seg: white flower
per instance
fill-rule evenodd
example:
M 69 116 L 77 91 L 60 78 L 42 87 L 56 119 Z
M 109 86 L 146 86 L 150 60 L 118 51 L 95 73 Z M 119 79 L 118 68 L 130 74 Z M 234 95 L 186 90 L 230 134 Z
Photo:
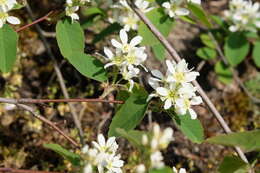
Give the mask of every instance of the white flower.
M 89 152 L 89 147 L 90 146 L 86 145 L 82 148 L 82 153 L 87 154 L 88 150 Z
M 153 152 L 150 156 L 151 166 L 151 168 L 161 169 L 160 168 L 164 167 L 163 157 L 160 151 L 155 151 L 157 152 Z
M 0 0 L 0 8 L 2 8 L 2 10 L 7 12 L 7 11 L 11 10 L 14 6 L 15 5 L 17 4 L 16 0 Z
M 152 10 L 153 8 L 154 10 L 154 7 L 150 7 L 149 9 L 149 2 L 144 0 L 136 0 L 135 2 L 136 8 L 137 6 L 140 10 L 141 11 L 144 13 L 146 13 Z
M 161 5 L 165 8 L 166 13 L 172 18 L 177 18 L 179 16 L 184 16 L 189 15 L 189 11 L 187 9 L 183 8 L 180 7 L 180 6 L 182 2 L 182 0 L 170 0 L 170 2 L 165 2 Z
M 99 134 L 98 137 L 98 141 L 96 142 L 92 142 L 95 148 L 100 152 L 104 153 L 108 153 L 112 154 L 116 152 L 118 147 L 118 145 L 115 140 L 115 137 L 111 137 L 106 141 L 103 135 L 101 134 Z
M 191 107 L 193 105 L 198 105 L 202 103 L 202 100 L 200 96 L 195 96 L 197 97 L 192 97 L 191 100 L 188 98 L 180 98 L 176 100 L 176 104 L 175 109 L 176 107 L 176 112 L 181 115 L 183 115 L 187 113 L 187 110 L 191 116 L 191 119 L 195 119 L 197 118 L 197 114 L 196 113 Z
M 105 166 L 107 169 L 108 170 L 107 173 L 122 173 L 121 167 L 123 166 L 124 162 L 125 161 L 120 160 L 120 156 L 116 156 L 110 155 L 107 159 L 107 165 Z
M 166 60 L 166 62 L 168 69 L 168 74 L 167 81 L 170 82 L 174 82 L 183 84 L 189 82 L 194 81 L 199 74 L 198 72 L 190 72 L 192 71 L 188 69 L 188 65 L 184 59 L 177 64 L 172 61 Z
M 170 108 L 174 105 L 176 100 L 179 98 L 179 94 L 177 89 L 178 87 L 175 83 L 171 83 L 169 86 L 169 88 L 161 87 L 156 88 L 156 91 L 161 100 L 165 102 L 164 105 L 164 109 L 166 109 L 166 110 Z
M 135 169 L 135 173 L 145 173 L 146 172 L 146 168 L 144 164 L 142 164 L 138 165 Z
M 174 166 L 173 168 L 173 172 L 176 173 L 186 173 L 186 169 L 182 168 L 180 168 L 179 172 Z
M 157 124 L 156 123 L 153 127 L 153 134 L 151 142 L 151 149 L 154 151 L 167 148 L 169 144 L 173 139 L 172 134 L 173 136 L 173 130 L 170 128 L 166 128 L 163 132 L 160 130 L 160 126 Z
M 68 6 L 65 8 L 66 14 L 67 16 L 71 17 L 73 23 L 74 20 L 79 20 L 79 17 L 77 13 L 75 13 L 79 10 L 79 6 L 71 6 L 73 7 Z
M 16 24 L 20 24 L 20 20 L 16 17 L 12 16 L 9 16 L 7 12 L 1 8 L 0 9 L 0 27 L 1 29 L 6 22 L 7 22 L 11 24 L 18 25 Z
M 130 31 L 130 29 L 135 30 L 139 29 L 138 28 L 138 26 L 139 18 L 133 13 L 131 12 L 129 13 L 125 16 L 121 16 L 119 17 L 119 21 L 123 24 L 124 28 L 126 31 Z
M 86 173 L 93 173 L 93 169 L 91 164 L 88 164 L 84 166 L 84 168 L 83 172 Z
M 231 27 L 230 25 L 229 29 L 231 32 L 242 31 L 246 31 L 257 32 L 257 29 L 260 28 L 260 13 L 259 8 L 260 10 L 260 4 L 257 2 L 253 3 L 252 1 L 240 0 L 231 0 L 229 4 L 229 10 L 225 11 L 224 12 L 225 17 L 231 22 Z
M 199 5 L 201 4 L 201 0 L 188 0 L 188 2 L 196 4 L 200 4 Z
M 139 75 L 140 70 L 131 65 L 127 66 L 125 66 L 120 70 L 122 70 L 121 73 L 124 79 L 128 81 L 129 81 L 130 86 L 129 87 L 129 91 L 131 92 L 134 86 L 134 82 L 132 78 L 137 77 L 138 73 Z
M 106 47 L 104 47 L 104 52 L 106 56 L 111 62 L 107 63 L 104 67 L 105 68 L 107 68 L 113 65 L 115 65 L 119 67 L 123 65 L 124 61 L 123 57 L 124 59 L 124 57 L 122 53 L 120 52 L 122 51 L 117 51 L 115 56 L 112 51 Z
M 137 31 L 140 20 L 138 16 L 135 13 L 129 6 L 126 0 L 120 0 L 118 5 L 114 5 L 113 7 L 121 10 L 121 14 L 126 14 L 124 15 L 118 15 L 118 13 L 116 10 L 113 15 L 114 17 L 115 18 L 109 21 L 119 21 L 120 24 L 123 25 L 124 29 L 127 31 L 131 30 L 129 29 L 136 30 Z M 146 13 L 152 10 L 153 8 L 154 7 L 149 7 L 150 2 L 143 0 L 137 0 L 134 2 L 137 7 L 138 8 L 144 13 Z
M 141 43 L 142 39 L 142 37 L 141 36 L 137 36 L 133 38 L 130 42 L 129 44 L 128 41 L 128 36 L 126 30 L 122 29 L 120 31 L 120 37 L 121 43 L 114 39 L 111 40 L 112 45 L 124 53 L 128 53 L 131 50 L 137 48 L 136 46 Z

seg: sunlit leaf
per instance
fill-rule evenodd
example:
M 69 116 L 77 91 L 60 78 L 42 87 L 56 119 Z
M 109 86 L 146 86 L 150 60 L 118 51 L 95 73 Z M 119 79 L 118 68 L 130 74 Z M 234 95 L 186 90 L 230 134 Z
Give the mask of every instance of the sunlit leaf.
M 18 41 L 18 37 L 17 33 L 8 25 L 6 24 L 1 28 L 0 29 L 0 70 L 3 72 L 10 72 L 16 60 L 17 48 Z

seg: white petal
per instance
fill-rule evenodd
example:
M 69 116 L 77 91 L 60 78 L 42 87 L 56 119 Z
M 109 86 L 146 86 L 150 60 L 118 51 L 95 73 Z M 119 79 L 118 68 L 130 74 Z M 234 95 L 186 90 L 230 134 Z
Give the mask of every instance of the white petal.
M 179 16 L 184 16 L 189 14 L 189 11 L 187 9 L 183 8 L 180 8 L 176 10 L 175 13 Z
M 184 77 L 186 78 L 186 82 L 190 82 L 195 80 L 197 76 L 201 75 L 198 73 L 200 72 L 190 72 Z
M 152 70 L 151 72 L 153 76 L 158 77 L 156 78 L 163 79 L 164 78 L 163 74 L 158 70 Z
M 186 170 L 184 168 L 180 168 L 179 173 L 186 173 Z
M 112 146 L 112 145 L 115 141 L 115 137 L 110 137 L 107 141 L 106 145 L 109 147 Z
M 168 68 L 168 69 L 171 73 L 175 73 L 175 70 L 174 65 L 170 60 L 166 60 L 166 64 Z
M 191 119 L 196 119 L 197 117 L 197 116 L 196 112 L 192 109 L 190 107 L 189 112 L 191 116 Z
M 133 47 L 134 47 L 139 44 L 140 44 L 143 38 L 141 36 L 137 36 L 135 37 L 130 41 L 130 45 Z
M 12 24 L 17 25 L 15 24 L 20 24 L 20 20 L 16 17 L 12 16 L 8 16 L 10 17 L 7 17 L 7 21 Z
M 150 94 L 146 100 L 146 102 L 149 102 L 153 97 L 157 97 L 157 95 L 155 94 Z
M 168 96 L 169 92 L 166 88 L 161 87 L 157 87 L 159 88 L 156 88 L 156 92 L 161 95 L 164 96 Z
M 104 67 L 105 69 L 111 66 L 115 65 L 115 63 L 114 63 L 110 62 L 112 63 L 107 63 Z
M 112 59 L 114 56 L 112 52 L 109 48 L 105 47 L 104 48 L 104 52 L 109 59 Z
M 169 99 L 168 98 L 165 102 L 164 107 L 164 109 L 169 109 L 172 105 L 172 101 Z
M 99 134 L 98 137 L 98 142 L 101 146 L 105 146 L 106 144 L 106 142 L 104 136 L 101 134 Z
M 171 4 L 169 2 L 165 2 L 161 5 L 165 8 L 170 9 L 171 8 Z
M 0 20 L 0 28 L 2 28 L 4 24 L 3 20 Z
M 122 44 L 117 41 L 118 40 L 112 39 L 111 42 L 113 46 L 119 49 L 123 48 L 122 47 Z
M 198 105 L 202 103 L 203 102 L 201 97 L 199 96 L 195 96 L 197 97 L 193 97 L 191 101 L 191 104 L 194 105 Z
M 121 29 L 120 32 L 120 38 L 123 44 L 127 44 L 128 40 L 128 36 L 125 30 L 123 29 Z

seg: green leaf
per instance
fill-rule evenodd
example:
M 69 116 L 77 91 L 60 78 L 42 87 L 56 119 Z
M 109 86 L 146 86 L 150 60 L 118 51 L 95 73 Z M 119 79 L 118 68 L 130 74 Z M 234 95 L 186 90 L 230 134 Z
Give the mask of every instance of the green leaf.
M 161 8 L 156 8 L 147 13 L 146 14 L 147 17 L 162 34 L 167 37 L 171 30 L 173 25 L 173 21 L 167 16 L 166 16 Z M 143 37 L 142 45 L 151 46 L 151 45 L 155 45 L 160 43 L 159 41 L 147 27 L 144 23 L 141 23 L 138 28 L 138 34 Z
M 253 151 L 260 151 L 260 130 L 253 130 L 255 131 L 250 131 L 234 133 L 220 135 L 218 136 L 212 137 L 206 140 L 206 142 L 210 143 L 223 145 L 228 146 L 238 146 L 248 152 Z
M 229 66 L 228 68 L 223 62 L 220 61 L 216 63 L 214 69 L 217 75 L 218 75 L 218 79 L 225 84 L 229 84 L 231 83 L 233 79 L 233 75 L 231 70 Z
M 221 173 L 248 173 L 249 171 L 250 166 L 242 160 L 239 158 L 235 156 L 227 156 L 227 158 L 226 156 L 220 165 L 218 171 Z
M 110 25 L 99 33 L 99 34 L 96 35 L 93 40 L 93 44 L 94 44 L 102 40 L 104 40 L 105 37 L 118 31 L 123 27 L 119 26 L 121 25 L 117 23 L 114 23 Z
M 83 10 L 81 10 L 82 14 L 85 16 L 99 15 L 106 16 L 106 14 L 101 8 L 95 7 L 91 7 L 89 8 L 83 8 Z
M 6 24 L 1 28 L 0 29 L 0 70 L 5 73 L 8 72 L 10 72 L 16 60 L 17 48 L 18 41 L 18 37 L 17 33 L 8 25 Z
M 258 42 L 255 42 L 253 50 L 253 55 L 252 53 L 253 59 L 257 67 L 260 68 L 260 41 L 256 41 Z
M 140 89 L 134 89 L 130 96 L 117 112 L 113 118 L 109 128 L 109 136 L 118 136 L 118 134 L 116 131 L 117 127 L 125 130 L 128 131 L 133 129 L 140 123 L 144 116 L 148 105 L 148 102 L 146 102 L 147 96 L 148 98 L 148 93 L 142 88 L 138 88 Z
M 228 36 L 228 37 L 225 42 L 224 51 L 225 51 L 225 55 L 227 59 L 232 66 L 235 66 L 241 63 L 245 58 L 249 51 L 249 44 L 245 36 L 241 33 L 235 32 Z
M 203 127 L 201 123 L 198 119 L 191 119 L 190 115 L 189 114 L 183 115 L 175 115 L 174 113 L 170 112 L 167 113 L 172 117 L 172 118 L 177 126 L 182 132 L 185 136 L 193 142 L 198 143 L 202 143 L 204 140 L 204 131 Z
M 140 149 L 141 149 L 145 146 L 142 145 L 142 139 L 143 135 L 145 135 L 149 136 L 149 134 L 147 132 L 135 130 L 131 130 L 127 131 L 123 129 L 119 128 L 116 129 L 117 134 L 127 139 L 131 144 Z
M 212 25 L 208 19 L 207 15 L 202 8 L 198 5 L 192 3 L 188 3 L 188 9 L 192 12 L 194 16 L 198 18 L 203 24 L 209 28 L 212 28 Z
M 187 16 L 179 16 L 180 19 L 188 23 L 196 25 L 197 24 L 196 21 L 194 21 L 191 17 Z
M 227 30 L 228 24 L 224 21 L 226 20 L 224 20 L 220 17 L 216 15 L 211 15 L 210 18 L 217 24 L 224 29 Z
M 208 47 L 214 49 L 216 48 L 216 46 L 214 42 L 210 37 L 208 34 L 202 34 L 201 33 L 200 38 L 203 43 L 204 44 Z
M 83 75 L 92 79 L 102 82 L 107 80 L 107 74 L 104 68 L 104 66 L 99 60 L 92 56 L 85 54 L 81 52 L 72 52 L 72 54 L 68 57 L 67 58 L 70 63 Z
M 159 43 L 160 44 L 154 45 L 152 46 L 152 50 L 155 56 L 155 58 L 161 61 L 162 61 L 166 58 L 165 57 L 166 50 L 163 45 Z
M 71 56 L 72 53 L 76 51 L 80 52 L 84 52 L 85 43 L 84 42 L 85 38 L 84 37 L 84 33 L 79 23 L 75 21 L 73 23 L 68 19 L 64 19 L 66 20 L 59 21 L 56 26 L 56 34 L 58 45 L 60 49 L 62 55 L 67 58 Z
M 153 169 L 148 172 L 150 173 L 173 173 L 173 172 L 172 168 L 168 167 L 163 167 L 165 168 L 157 169 Z
M 216 58 L 217 54 L 217 52 L 213 49 L 206 47 L 201 48 L 197 49 L 196 55 L 205 60 L 208 60 Z
M 81 157 L 79 155 L 69 151 L 61 146 L 57 144 L 44 144 L 44 147 L 50 149 L 59 154 L 69 161 L 75 166 L 80 166 Z

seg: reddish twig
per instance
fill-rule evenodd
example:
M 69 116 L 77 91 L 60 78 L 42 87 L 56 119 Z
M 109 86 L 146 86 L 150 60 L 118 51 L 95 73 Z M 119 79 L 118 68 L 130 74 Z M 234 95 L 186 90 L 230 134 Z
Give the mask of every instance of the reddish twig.
M 29 99 L 24 98 L 20 99 L 13 99 L 1 98 L 0 96 L 0 102 L 8 103 L 13 104 L 31 104 L 48 103 L 59 103 L 64 102 L 68 103 L 73 102 L 96 102 L 107 103 L 124 104 L 124 101 L 114 100 L 108 100 L 100 99 L 96 98 L 92 99 L 76 98 L 72 99 Z
M 62 173 L 60 172 L 55 172 L 43 171 L 29 170 L 18 169 L 8 168 L 0 168 L 0 173 Z
M 170 55 L 174 60 L 174 61 L 179 62 L 181 61 L 181 57 L 180 56 L 170 43 L 160 32 L 151 22 L 135 5 L 135 4 L 131 2 L 133 1 L 127 0 L 128 4 L 137 15 L 144 23 L 154 35 L 161 43 L 163 45 Z M 232 132 L 228 125 L 227 124 L 224 119 L 218 111 L 212 102 L 204 91 L 198 83 L 197 81 L 194 81 L 193 84 L 197 89 L 199 94 L 200 94 L 204 101 L 211 111 L 217 120 L 226 133 L 230 133 Z M 237 153 L 243 161 L 244 160 L 247 164 L 248 162 L 248 161 L 242 150 L 238 147 L 235 147 L 235 149 Z
M 45 20 L 54 12 L 52 11 L 50 12 L 46 15 L 36 20 L 31 23 L 24 26 L 22 26 L 22 27 L 17 29 L 16 32 L 19 32 L 32 26 Z

